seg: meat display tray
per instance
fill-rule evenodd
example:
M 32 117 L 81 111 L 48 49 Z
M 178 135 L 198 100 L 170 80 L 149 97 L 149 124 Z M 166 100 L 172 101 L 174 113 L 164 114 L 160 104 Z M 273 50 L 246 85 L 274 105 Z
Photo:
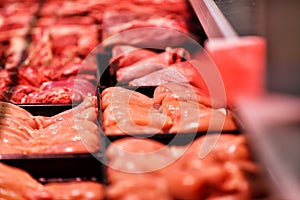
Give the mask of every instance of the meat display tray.
M 0 162 L 22 169 L 28 172 L 37 180 L 43 183 L 68 181 L 77 180 L 90 180 L 102 183 L 106 183 L 106 166 L 99 161 L 102 159 L 107 159 L 100 153 L 95 154 L 96 158 L 91 154 L 87 153 L 83 153 L 81 154 L 52 154 L 30 155 L 0 155 Z M 135 134 L 134 137 L 141 138 L 149 138 L 160 142 L 164 144 L 185 145 L 189 143 L 196 138 L 208 134 L 220 133 L 216 131 L 212 131 L 210 132 L 184 133 L 178 134 L 171 134 L 167 133 L 151 135 L 145 134 Z M 109 73 L 109 61 L 111 57 L 111 53 L 108 48 L 103 52 L 96 55 L 98 63 L 102 62 L 98 69 L 101 75 L 98 85 L 97 91 L 98 99 L 102 90 L 110 86 L 115 86 L 117 82 L 115 75 Z M 52 116 L 74 107 L 77 104 L 19 104 L 18 106 L 27 110 L 33 115 Z M 141 87 L 126 87 L 142 93 L 152 98 L 155 87 L 149 86 L 145 86 Z M 129 137 L 133 137 L 130 135 L 109 135 L 104 137 L 101 144 L 115 141 L 122 138 Z M 233 131 L 222 131 L 221 134 L 240 134 L 240 130 L 235 130 Z M 201 36 L 206 37 L 204 30 L 198 35 Z M 101 125 L 101 116 L 100 118 L 100 127 Z M 192 7 L 191 10 L 193 12 Z
M 87 153 L 83 153 L 81 154 L 53 154 L 31 155 L 0 155 L 0 162 L 15 167 L 19 168 L 27 172 L 37 180 L 42 183 L 59 182 L 85 180 L 96 181 L 102 183 L 105 178 L 105 172 L 104 165 L 99 161 L 103 158 L 101 153 L 95 153 L 94 155 Z
M 165 132 L 167 133 L 151 134 L 135 134 L 111 135 L 107 135 L 103 132 L 102 121 L 102 112 L 99 112 L 98 115 L 99 124 L 101 131 L 102 140 L 103 140 L 105 145 L 112 142 L 117 140 L 120 139 L 128 137 L 145 138 L 149 138 L 155 140 L 164 144 L 173 145 L 173 144 L 180 145 L 185 145 L 191 142 L 195 139 L 199 137 L 203 136 L 207 134 L 232 134 L 236 135 L 241 134 L 242 126 L 239 120 L 234 118 L 235 123 L 236 123 L 238 128 L 235 130 L 221 130 L 223 131 L 216 130 L 212 130 L 200 132 L 188 133 L 190 132 L 182 133 L 176 133 L 178 134 L 171 133 Z M 151 98 L 153 95 L 156 86 L 140 86 L 142 87 L 134 86 L 120 86 L 127 89 L 136 91 L 141 93 Z M 101 110 L 101 99 L 100 95 L 104 89 L 109 88 L 102 86 L 98 86 L 97 91 L 97 97 L 99 101 L 98 106 L 98 110 Z

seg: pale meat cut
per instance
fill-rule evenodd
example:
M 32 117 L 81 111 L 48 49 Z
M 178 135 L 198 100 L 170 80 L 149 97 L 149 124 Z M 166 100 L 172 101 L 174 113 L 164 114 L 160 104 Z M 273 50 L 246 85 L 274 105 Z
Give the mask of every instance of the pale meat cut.
M 210 98 L 200 93 L 199 90 L 188 84 L 174 84 L 162 85 L 157 87 L 154 93 L 154 102 L 161 103 L 160 110 L 165 113 L 172 118 L 173 125 L 169 132 L 173 133 L 184 132 L 192 132 L 212 130 L 236 130 L 237 127 L 233 119 L 233 116 L 230 110 L 226 109 L 223 107 L 212 108 L 212 103 L 216 102 Z M 218 103 L 215 103 L 214 106 L 218 106 Z
M 100 200 L 104 199 L 104 188 L 101 184 L 94 182 L 89 181 L 83 182 L 84 181 L 72 182 L 51 183 L 43 185 L 34 179 L 26 172 L 20 169 L 16 168 L 0 163 L 0 199 L 11 200 L 84 200 Z
M 108 198 L 113 200 L 120 199 L 131 199 L 129 198 L 148 200 L 158 197 L 163 200 L 171 200 L 173 199 L 169 194 L 167 185 L 164 178 L 153 172 L 154 170 L 159 169 L 169 163 L 173 157 L 169 148 L 158 142 L 146 139 L 139 139 L 133 138 L 131 139 L 121 139 L 112 143 L 108 148 L 106 152 L 109 161 L 108 176 L 110 183 L 107 192 Z
M 170 82 L 172 83 L 167 83 L 156 87 L 153 96 L 154 96 L 153 100 L 154 104 L 162 105 L 164 101 L 166 101 L 173 100 L 197 102 L 204 105 L 208 107 L 219 108 L 221 108 L 225 106 L 224 104 L 217 104 L 215 103 L 216 101 L 208 95 L 204 93 L 204 91 L 189 84 L 185 83 L 180 83 Z
M 171 82 L 184 83 L 189 83 L 194 86 L 202 89 L 207 91 L 206 87 L 207 88 L 205 80 L 202 76 L 200 71 L 195 66 L 191 64 L 191 61 L 183 61 L 185 62 L 181 62 L 175 63 L 163 69 L 155 71 L 142 77 L 133 80 L 129 82 L 129 85 L 134 86 L 154 86 L 163 84 Z
M 253 161 L 248 150 L 247 144 L 244 136 L 226 135 L 220 135 L 214 134 L 201 137 L 197 139 L 189 146 L 166 146 L 149 139 L 125 138 L 112 143 L 107 149 L 107 153 L 109 161 L 108 175 L 110 183 L 107 193 L 109 199 L 126 199 L 130 197 L 134 197 L 140 199 L 151 199 L 153 194 L 160 194 L 163 199 L 199 200 L 226 199 L 234 200 L 254 198 L 262 194 L 256 192 L 255 186 L 252 181 L 260 176 L 260 169 Z M 212 147 L 210 152 L 203 158 L 199 156 L 200 149 Z M 148 159 L 142 161 L 141 156 L 148 157 Z M 208 141 L 217 141 L 213 146 Z M 167 166 L 169 159 L 174 159 Z M 122 159 L 123 163 L 117 162 Z M 148 192 L 152 189 L 152 193 Z
M 103 120 L 102 122 L 105 133 L 110 134 L 118 134 L 131 133 L 135 134 L 142 133 L 161 133 L 170 127 L 171 122 L 170 118 L 156 109 L 152 108 L 153 103 L 151 98 L 148 97 L 137 92 L 128 90 L 120 87 L 112 87 L 104 90 L 101 95 L 101 109 L 103 110 L 102 115 Z
M 164 69 L 158 70 L 139 78 L 134 79 L 127 84 L 130 86 L 153 86 L 160 85 L 171 82 L 184 83 L 188 83 L 188 80 L 180 73 L 174 69 L 169 67 L 164 67 Z
M 102 123 L 105 134 L 142 134 L 149 133 L 153 134 L 166 132 L 173 133 L 188 133 L 211 130 L 215 131 L 226 130 L 236 130 L 237 126 L 233 118 L 232 112 L 224 107 L 224 105 L 208 96 L 204 95 L 200 90 L 188 84 L 180 83 L 174 83 L 167 85 L 161 85 L 155 89 L 153 98 L 150 98 L 138 92 L 129 90 L 121 87 L 111 87 L 104 90 L 101 94 Z
M 1 102 L 0 125 L 1 132 L 0 141 L 0 154 L 8 154 L 12 153 L 19 154 L 30 154 L 53 153 L 79 153 L 98 150 L 99 146 L 98 127 L 95 122 L 97 118 L 96 99 L 95 95 L 86 98 L 84 102 L 73 109 L 68 110 L 52 117 L 34 116 L 25 110 L 17 106 L 10 103 Z
M 127 82 L 137 78 L 142 77 L 152 72 L 157 71 L 175 63 L 181 62 L 183 60 L 190 57 L 188 52 L 185 49 L 181 48 L 177 48 L 173 49 L 171 48 L 166 48 L 165 51 L 159 54 L 138 61 L 130 65 L 117 70 L 116 75 L 117 81 L 122 83 L 123 82 Z
M 141 48 L 139 48 L 127 45 L 115 45 L 112 49 L 112 57 L 109 62 L 110 64 L 110 73 L 112 74 L 116 73 L 117 70 L 121 68 L 129 66 L 141 60 L 157 55 L 157 53 L 153 51 Z

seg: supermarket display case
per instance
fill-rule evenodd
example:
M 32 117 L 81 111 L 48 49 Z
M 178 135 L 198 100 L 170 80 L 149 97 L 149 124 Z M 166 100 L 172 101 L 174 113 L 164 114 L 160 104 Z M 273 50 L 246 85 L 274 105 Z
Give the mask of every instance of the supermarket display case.
M 266 48 L 266 42 L 263 37 L 256 36 L 257 31 L 254 28 L 257 21 L 252 19 L 253 14 L 252 11 L 258 8 L 258 4 L 255 0 L 247 1 L 236 1 L 188 0 L 188 5 L 193 14 L 194 18 L 198 26 L 191 29 L 198 31 L 196 35 L 202 46 L 204 51 L 200 51 L 199 54 L 195 53 L 195 58 L 210 58 L 207 62 L 208 66 L 212 66 L 219 71 L 225 92 L 227 106 L 233 109 L 236 114 L 235 119 L 238 126 L 238 130 L 222 131 L 221 134 L 238 135 L 244 135 L 249 125 L 247 122 L 248 112 L 253 111 L 250 102 L 248 107 L 248 101 L 243 104 L 241 100 L 249 98 L 259 98 L 265 95 L 266 91 L 264 85 L 265 78 Z M 105 152 L 110 143 L 132 136 L 125 135 L 113 136 L 106 136 L 103 131 L 101 126 L 102 120 L 101 112 L 98 112 L 99 132 L 101 137 L 100 152 L 91 154 L 87 153 L 79 154 L 45 155 L 0 155 L 1 162 L 13 166 L 18 167 L 27 171 L 37 180 L 42 183 L 59 182 L 74 180 L 91 180 L 109 186 L 107 179 L 107 158 Z M 109 64 L 109 61 L 111 57 L 111 53 L 109 48 L 101 52 L 96 57 L 96 63 L 102 65 L 97 67 L 95 74 L 102 75 L 97 83 L 93 82 L 96 86 L 94 95 L 98 95 L 98 102 L 97 109 L 100 110 L 101 93 L 105 88 L 116 85 L 116 77 L 101 68 L 103 63 L 106 68 Z M 76 107 L 80 103 L 76 102 L 75 104 L 60 104 L 56 105 L 46 104 L 20 104 L 19 106 L 36 115 L 52 116 L 63 111 Z M 196 136 L 187 134 L 178 135 L 175 145 L 184 145 L 188 144 L 195 139 L 207 134 L 206 132 L 197 132 Z M 163 144 L 168 144 L 173 140 L 175 135 L 166 133 L 151 136 L 150 138 Z M 266 190 L 266 183 L 260 179 L 261 188 L 260 195 L 256 199 L 264 199 L 268 197 Z M 151 97 L 155 87 L 139 87 L 130 89 L 141 91 Z M 250 147 L 254 147 L 253 152 L 255 156 L 257 152 L 256 146 L 252 144 L 258 139 L 258 135 L 249 135 Z M 243 113 L 238 110 L 240 106 L 250 108 Z M 35 23 L 40 11 L 41 10 L 37 10 L 36 16 L 32 19 L 31 23 Z M 27 38 L 27 42 L 31 42 L 30 35 L 31 29 L 28 29 Z M 148 137 L 150 136 L 141 134 L 137 137 Z M 236 18 L 237 14 L 240 15 L 244 14 L 242 18 Z M 264 125 L 261 124 L 256 127 L 259 129 Z M 213 131 L 207 133 L 212 134 L 219 131 Z M 265 151 L 264 149 L 259 147 L 259 151 Z M 255 114 L 249 113 L 250 118 Z M 67 12 L 73 12 L 70 8 Z M 97 23 L 102 22 L 99 18 Z M 296 188 L 290 187 L 291 191 Z M 276 163 L 275 159 L 270 161 Z M 297 120 L 294 124 L 298 124 Z M 293 130 L 290 132 L 297 132 Z

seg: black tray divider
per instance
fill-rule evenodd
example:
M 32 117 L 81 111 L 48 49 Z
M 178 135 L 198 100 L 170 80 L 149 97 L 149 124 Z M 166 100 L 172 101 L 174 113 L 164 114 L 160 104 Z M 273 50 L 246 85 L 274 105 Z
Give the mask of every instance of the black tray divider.
M 108 184 L 108 181 L 106 165 L 108 161 L 106 154 L 106 148 L 109 143 L 108 139 L 105 135 L 103 130 L 102 123 L 101 105 L 101 99 L 100 95 L 101 95 L 99 86 L 98 88 L 97 86 L 97 96 L 98 114 L 99 129 L 100 143 L 100 151 L 102 154 L 100 161 L 102 162 L 101 169 L 102 181 L 105 186 L 109 185 Z

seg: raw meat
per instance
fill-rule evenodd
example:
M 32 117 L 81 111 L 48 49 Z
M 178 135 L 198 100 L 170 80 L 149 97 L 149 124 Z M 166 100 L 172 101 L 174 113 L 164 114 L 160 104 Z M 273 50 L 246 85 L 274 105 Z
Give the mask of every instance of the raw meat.
M 101 97 L 101 108 L 103 111 L 103 120 L 102 122 L 104 130 L 107 134 L 134 133 L 162 133 L 162 131 L 168 129 L 171 123 L 170 118 L 156 109 L 152 108 L 152 99 L 137 92 L 128 90 L 120 87 L 114 87 L 106 89 L 102 92 Z
M 122 139 L 112 143 L 106 151 L 107 157 L 110 161 L 109 164 L 110 168 L 124 172 L 133 173 L 144 173 L 148 172 L 155 171 L 162 168 L 167 166 L 170 162 L 174 161 L 175 158 L 170 149 L 166 146 L 156 141 L 139 139 L 135 138 L 136 139 Z M 147 162 L 144 161 L 147 160 Z
M 173 83 L 159 86 L 155 90 L 153 99 L 134 91 L 119 87 L 111 87 L 104 90 L 101 94 L 102 123 L 105 134 L 141 134 L 145 133 L 152 134 L 167 132 L 172 133 L 189 133 L 201 131 L 236 130 L 237 126 L 234 121 L 232 113 L 224 107 L 224 104 L 219 103 L 202 94 L 201 91 L 188 84 Z
M 43 188 L 42 184 L 39 183 L 35 180 L 27 173 L 26 172 L 19 169 L 8 166 L 4 164 L 0 163 L 0 189 L 1 187 L 0 193 L 0 197 L 1 199 L 10 200 L 25 200 L 29 199 L 23 196 L 29 191 L 39 190 Z
M 185 76 L 180 73 L 178 73 L 178 71 L 172 68 L 168 67 L 164 67 L 163 69 L 155 71 L 144 76 L 140 78 L 137 78 L 133 80 L 128 83 L 129 86 L 155 86 L 171 82 L 184 83 L 188 83 L 188 81 L 185 77 Z
M 144 27 L 148 30 L 130 35 L 136 40 L 132 40 L 125 35 L 117 39 L 123 39 L 140 44 L 144 43 L 152 45 L 158 41 L 161 49 L 182 42 L 182 38 L 178 38 L 179 32 L 185 34 L 189 32 L 187 24 L 191 23 L 191 15 L 186 0 L 153 1 L 145 0 L 114 0 L 110 1 L 102 0 L 51 1 L 47 0 L 42 2 L 34 0 L 25 2 L 15 1 L 0 2 L 0 48 L 0 66 L 6 70 L 11 68 L 16 74 L 13 84 L 8 87 L 0 87 L 0 99 L 17 103 L 69 103 L 78 97 L 72 97 L 75 92 L 65 88 L 50 89 L 45 91 L 36 91 L 43 83 L 51 81 L 61 81 L 76 76 L 91 81 L 98 81 L 96 77 L 96 65 L 83 65 L 84 59 L 103 39 L 124 31 Z M 142 58 L 151 57 L 157 53 L 144 50 L 137 50 L 144 55 L 137 56 L 137 52 L 124 57 L 117 58 L 118 68 L 133 64 Z M 104 40 L 104 45 L 110 42 L 117 44 L 115 40 Z M 148 32 L 150 26 L 155 28 Z M 116 61 L 111 59 L 112 66 Z M 163 44 L 169 41 L 168 45 Z M 9 90 L 8 94 L 4 90 Z M 30 90 L 34 93 L 29 94 Z M 13 100 L 9 97 L 13 96 Z
M 41 184 L 35 180 L 26 172 L 20 169 L 16 168 L 0 163 L 0 199 L 11 200 L 84 200 L 100 200 L 104 199 L 104 188 L 101 184 L 94 182 L 89 181 L 71 182 L 51 183 L 44 185 Z
M 132 46 L 126 45 L 115 45 L 112 49 L 112 57 L 110 60 L 110 64 L 111 74 L 114 74 L 116 71 L 118 69 L 129 66 L 141 60 L 157 55 L 158 54 L 153 51 L 141 48 L 137 48 Z
M 51 81 L 43 82 L 39 88 L 28 85 L 19 85 L 12 89 L 11 102 L 16 103 L 20 103 L 24 104 L 29 103 L 34 103 L 57 104 L 68 104 L 73 103 L 80 102 L 89 95 L 94 95 L 95 91 L 95 87 L 92 83 L 88 81 L 83 79 L 75 78 L 71 77 L 71 78 L 63 80 L 57 81 Z
M 107 192 L 108 199 L 113 200 L 123 200 L 132 199 L 147 200 L 151 200 L 159 198 L 161 200 L 173 200 L 172 196 L 168 193 L 168 189 L 166 186 L 164 179 L 154 175 L 144 174 L 138 175 L 131 174 L 124 178 L 114 182 L 108 187 Z
M 107 10 L 103 15 L 103 34 L 102 34 L 104 46 L 112 46 L 116 44 L 126 44 L 152 48 L 159 47 L 165 48 L 167 46 L 173 46 L 181 44 L 186 39 L 182 36 L 185 34 L 188 34 L 187 26 L 183 17 L 179 15 L 171 14 L 167 14 L 162 17 L 158 15 L 153 15 L 154 11 L 150 14 L 144 13 L 138 12 L 140 11 L 133 12 L 129 10 Z
M 23 55 L 23 51 L 25 50 L 26 42 L 25 38 L 21 36 L 11 36 L 11 37 L 9 40 L 5 41 L 5 40 L 0 42 L 0 49 L 1 47 L 0 54 L 1 59 L 0 64 L 1 68 L 10 69 L 17 67 Z M 8 45 L 4 44 L 7 43 L 8 43 Z
M 142 77 L 150 73 L 164 68 L 175 63 L 181 62 L 181 61 L 190 57 L 188 52 L 185 49 L 181 48 L 171 49 L 173 48 L 166 48 L 165 52 L 156 55 L 151 57 L 146 58 L 136 62 L 133 64 L 129 66 L 124 67 L 118 70 L 116 74 L 117 81 L 122 83 L 130 81 L 137 78 Z
M 251 196 L 257 195 L 252 193 L 252 188 L 250 186 L 250 180 L 248 177 L 248 173 L 257 176 L 259 172 L 258 166 L 252 161 L 247 147 L 246 141 L 244 136 L 224 135 L 207 135 L 196 140 L 180 159 L 178 161 L 178 168 L 174 170 L 181 172 L 176 177 L 171 175 L 175 172 L 173 171 L 168 171 L 167 179 L 169 179 L 171 190 L 175 197 L 181 199 L 206 199 L 213 198 L 244 199 L 251 199 Z M 207 155 L 203 157 L 202 153 L 203 149 L 210 149 Z M 186 184 L 184 180 L 189 179 L 191 184 Z M 198 173 L 205 169 L 206 173 Z
M 81 104 L 73 109 L 64 112 L 52 117 L 33 116 L 23 109 L 10 103 L 1 102 L 1 113 L 0 126 L 1 130 L 0 143 L 0 154 L 19 153 L 23 154 L 60 153 L 70 153 L 89 152 L 98 150 L 99 146 L 98 127 L 95 123 L 97 118 L 97 114 L 95 106 L 96 100 L 96 96 L 90 96 Z
M 99 42 L 98 36 L 99 26 L 93 17 L 70 16 L 54 17 L 52 15 L 52 20 L 41 17 L 37 19 L 36 23 L 30 24 L 38 8 L 39 2 L 35 1 L 17 2 L 4 3 L 0 17 L 0 30 L 1 46 L 5 46 L 4 50 L 0 52 L 1 59 L 0 64 L 6 70 L 12 69 L 16 74 L 13 84 L 8 86 L 8 93 L 1 88 L 1 100 L 11 101 L 15 103 L 70 103 L 73 101 L 83 101 L 82 95 L 86 91 L 75 91 L 66 86 L 53 89 L 43 90 L 38 89 L 43 83 L 51 81 L 63 81 L 80 73 L 80 78 L 87 78 L 92 81 L 96 81 L 96 69 L 95 65 L 86 65 L 82 67 L 83 60 Z M 80 9 L 70 9 L 69 4 L 80 5 L 80 8 L 86 11 L 85 9 L 100 9 L 102 5 L 109 5 L 104 2 L 101 3 L 92 1 L 86 2 L 50 2 L 43 3 L 43 8 L 61 8 L 61 6 L 68 7 L 70 12 L 76 15 L 77 10 L 80 14 Z M 92 86 L 90 90 L 95 89 Z M 26 33 L 30 30 L 30 34 Z
M 153 99 L 153 103 L 156 104 L 160 105 L 161 104 L 165 101 L 175 100 L 197 102 L 204 105 L 208 107 L 218 108 L 222 108 L 226 105 L 222 105 L 214 104 L 215 100 L 210 97 L 206 94 L 200 89 L 195 87 L 190 84 L 186 83 L 171 82 L 169 83 L 163 84 L 156 87 L 154 92 Z
M 185 83 L 189 83 L 195 86 L 196 87 L 207 90 L 206 82 L 205 81 L 195 66 L 191 64 L 191 61 L 185 61 L 183 62 L 179 62 L 172 65 L 163 69 L 156 71 L 155 71 L 140 78 L 132 80 L 129 84 L 129 85 L 134 86 L 153 86 L 171 82 Z
M 110 183 L 107 194 L 113 199 L 129 197 L 134 197 L 144 199 L 151 199 L 146 196 L 153 197 L 147 192 L 152 189 L 152 194 L 161 194 L 163 199 L 203 200 L 214 199 L 252 199 L 262 194 L 257 193 L 252 181 L 260 177 L 260 172 L 259 168 L 252 160 L 244 136 L 224 135 L 213 134 L 201 137 L 193 142 L 190 146 L 174 146 L 168 147 L 149 139 L 125 138 L 112 143 L 107 149 L 107 153 L 109 160 L 109 166 L 108 171 Z M 211 151 L 205 157 L 201 157 L 201 148 L 211 148 Z M 173 158 L 173 162 L 166 166 L 165 163 L 171 158 Z M 149 157 L 142 162 L 141 157 Z M 149 165 L 155 167 L 150 171 Z M 146 195 L 140 197 L 144 191 Z M 151 156 L 153 153 L 154 151 L 156 156 Z M 119 161 L 123 160 L 123 166 Z M 181 152 L 179 157 L 177 152 Z M 159 163 L 163 165 L 158 167 Z
M 45 190 L 49 193 L 53 200 L 101 200 L 105 198 L 104 186 L 98 183 L 89 181 L 83 182 L 77 182 L 73 181 L 75 182 L 54 183 L 50 183 L 45 185 Z
M 10 97 L 8 97 L 7 92 L 7 90 L 9 90 L 11 82 L 11 78 L 13 75 L 13 73 L 8 70 L 3 69 L 1 70 L 0 71 L 0 100 L 4 100 L 8 101 Z

